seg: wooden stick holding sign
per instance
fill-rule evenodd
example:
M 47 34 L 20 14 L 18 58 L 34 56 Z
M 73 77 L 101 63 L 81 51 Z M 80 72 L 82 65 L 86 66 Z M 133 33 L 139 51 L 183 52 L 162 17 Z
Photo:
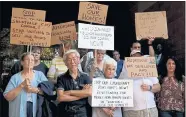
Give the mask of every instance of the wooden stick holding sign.
M 62 43 L 63 52 L 65 53 L 66 51 L 64 45 L 64 43 Z M 64 54 L 63 53 L 63 55 L 64 55 Z
M 29 52 L 29 45 L 27 45 L 27 52 Z
M 26 90 L 30 90 L 29 89 L 31 85 L 30 86 L 30 81 L 29 77 L 31 77 L 31 69 L 30 65 L 31 61 L 31 58 L 29 58 L 29 70 L 28 74 L 25 78 L 27 87 Z M 32 47 L 33 46 L 28 45 L 27 46 L 27 54 L 29 51 L 29 55 L 31 55 Z M 28 47 L 30 46 L 30 48 Z
M 94 53 L 94 55 L 96 67 L 97 67 L 97 50 L 95 48 Z
M 97 49 L 95 49 L 94 52 L 94 63 L 97 68 Z M 92 21 L 90 24 L 92 25 Z
M 29 65 L 29 74 L 30 76 L 30 71 L 31 67 L 30 69 L 31 57 L 29 61 L 30 62 Z M 32 46 L 30 46 L 30 51 L 29 49 L 30 56 L 32 52 Z M 35 58 L 34 57 L 34 59 L 35 59 Z

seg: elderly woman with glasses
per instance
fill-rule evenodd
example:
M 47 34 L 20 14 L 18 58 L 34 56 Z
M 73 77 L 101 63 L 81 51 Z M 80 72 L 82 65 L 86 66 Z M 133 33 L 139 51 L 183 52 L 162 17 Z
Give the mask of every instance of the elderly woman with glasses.
M 12 76 L 5 90 L 4 95 L 5 99 L 9 101 L 9 117 L 34 117 L 36 116 L 37 102 L 36 104 L 37 98 L 37 93 L 42 94 L 42 92 L 38 87 L 37 89 L 38 84 L 44 81 L 47 81 L 47 79 L 44 74 L 40 71 L 37 71 L 33 70 L 34 64 L 34 56 L 29 53 L 24 53 L 21 58 L 21 65 L 23 66 L 23 70 Z
M 121 108 L 117 107 L 116 108 L 114 107 L 102 107 L 104 108 L 97 107 L 93 107 L 92 110 L 92 117 L 122 117 L 122 113 Z M 102 78 L 109 79 L 114 79 L 114 75 L 117 68 L 115 67 L 117 67 L 117 63 L 114 59 L 110 58 L 106 60 L 105 60 L 103 64 L 103 71 L 104 77 Z M 91 98 L 90 96 L 89 101 L 90 103 Z

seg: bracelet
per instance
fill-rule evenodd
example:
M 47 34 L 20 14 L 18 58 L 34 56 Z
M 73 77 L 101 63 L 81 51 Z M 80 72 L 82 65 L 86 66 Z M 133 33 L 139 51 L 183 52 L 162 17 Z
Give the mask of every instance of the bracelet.
M 148 44 L 148 46 L 152 46 L 152 44 Z

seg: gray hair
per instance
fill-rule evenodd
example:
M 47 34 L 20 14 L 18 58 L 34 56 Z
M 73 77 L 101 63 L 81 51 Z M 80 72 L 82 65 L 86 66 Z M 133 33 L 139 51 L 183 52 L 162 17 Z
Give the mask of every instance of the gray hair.
M 77 57 L 80 57 L 80 55 L 77 50 L 73 49 L 71 49 L 66 52 L 65 53 L 63 56 L 63 59 L 66 64 L 66 59 L 69 54 L 74 53 L 75 53 Z
M 105 53 L 106 55 L 106 50 L 104 50 L 98 49 L 97 52 L 100 51 Z
M 105 73 L 106 65 L 114 65 L 116 71 L 117 67 L 117 63 L 113 58 L 109 58 L 105 60 L 104 61 L 103 66 L 103 70 Z

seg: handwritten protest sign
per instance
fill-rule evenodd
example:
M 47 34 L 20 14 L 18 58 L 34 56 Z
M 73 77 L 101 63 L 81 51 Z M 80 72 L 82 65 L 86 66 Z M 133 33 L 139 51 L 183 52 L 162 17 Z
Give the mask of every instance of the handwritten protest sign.
M 90 22 L 92 22 L 100 24 L 106 24 L 107 13 L 108 9 L 108 5 L 104 5 L 90 2 L 80 2 L 79 8 L 79 12 L 78 19 L 79 20 Z
M 12 8 L 12 17 L 16 18 L 23 19 L 29 18 L 30 20 L 45 21 L 45 19 L 46 11 L 40 10 L 27 9 L 21 8 Z
M 50 22 L 44 22 L 31 20 L 27 19 L 23 19 L 15 18 L 12 17 L 11 23 L 11 27 L 10 42 L 11 44 L 22 45 L 27 45 L 38 46 L 49 47 L 51 43 L 51 37 L 52 23 Z
M 79 23 L 78 28 L 78 48 L 96 49 L 110 50 L 114 50 L 114 27 L 112 26 L 106 26 L 94 25 Z
M 93 79 L 92 94 L 92 107 L 133 107 L 133 80 L 125 80 L 111 79 L 95 78 L 97 79 Z
M 149 77 L 158 77 L 156 65 L 155 58 L 153 57 L 126 57 L 125 60 L 125 65 L 128 73 L 128 77 L 133 77 L 137 78 L 138 76 L 138 78 Z
M 163 11 L 159 12 L 147 12 L 139 13 L 135 13 L 135 18 L 136 34 L 137 40 L 141 40 L 143 38 L 147 38 L 149 36 L 159 37 L 163 37 L 164 39 L 168 39 L 167 21 L 166 16 L 166 11 Z
M 77 38 L 76 29 L 75 22 L 73 21 L 69 22 L 59 24 L 53 25 L 52 32 L 52 36 L 51 45 L 60 44 L 61 44 L 63 40 L 76 40 Z

